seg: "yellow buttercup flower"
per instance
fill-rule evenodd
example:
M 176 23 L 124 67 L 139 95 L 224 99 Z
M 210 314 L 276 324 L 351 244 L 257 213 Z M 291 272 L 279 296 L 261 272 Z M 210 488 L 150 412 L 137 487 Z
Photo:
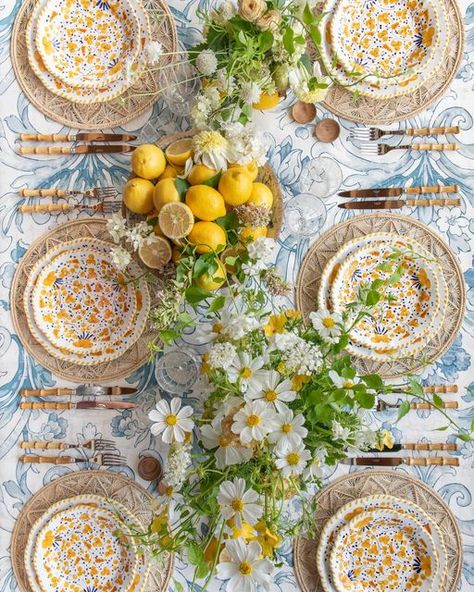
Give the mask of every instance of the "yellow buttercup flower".
M 273 555 L 274 549 L 280 545 L 282 540 L 281 537 L 268 528 L 266 524 L 262 520 L 256 524 L 255 528 L 258 534 L 257 539 L 260 544 L 262 548 L 262 555 L 265 557 L 269 557 Z
M 271 315 L 267 324 L 265 325 L 264 330 L 267 337 L 269 337 L 277 333 L 282 333 L 286 332 L 285 326 L 287 319 L 286 315 L 283 313 L 276 315 Z
M 301 316 L 301 312 L 295 309 L 289 309 L 285 311 L 285 314 L 288 319 L 295 320 L 299 319 Z
M 375 449 L 382 451 L 385 447 L 390 449 L 394 447 L 393 446 L 395 441 L 393 434 L 387 430 L 383 430 L 378 433 L 375 444 Z
M 227 521 L 228 526 L 232 529 L 232 538 L 243 538 L 247 542 L 256 539 L 256 533 L 254 527 L 250 524 L 246 522 L 242 522 L 240 527 L 237 527 L 234 518 L 232 518 Z
M 150 526 L 150 530 L 154 533 L 158 533 L 162 531 L 164 527 L 168 525 L 167 513 L 166 508 L 159 513 L 154 515 L 152 522 Z
M 306 375 L 294 375 L 292 379 L 292 390 L 298 391 L 302 389 L 304 385 L 308 383 L 310 380 L 310 376 Z

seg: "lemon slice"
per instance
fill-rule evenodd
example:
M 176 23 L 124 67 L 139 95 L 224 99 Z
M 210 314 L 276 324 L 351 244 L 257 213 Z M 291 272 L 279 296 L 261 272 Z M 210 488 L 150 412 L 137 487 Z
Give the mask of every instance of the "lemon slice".
M 175 165 L 180 167 L 184 166 L 186 162 L 192 155 L 192 139 L 187 138 L 185 139 L 178 140 L 172 143 L 166 148 L 165 153 L 167 160 L 171 163 Z
M 141 260 L 146 266 L 152 269 L 161 269 L 171 260 L 172 254 L 172 250 L 168 241 L 164 238 L 160 236 L 155 236 L 152 242 L 143 244 L 139 249 L 138 253 Z
M 183 238 L 189 234 L 193 227 L 194 223 L 194 216 L 191 210 L 186 204 L 179 202 L 171 202 L 163 206 L 159 212 L 158 221 L 161 230 L 165 236 L 173 240 Z

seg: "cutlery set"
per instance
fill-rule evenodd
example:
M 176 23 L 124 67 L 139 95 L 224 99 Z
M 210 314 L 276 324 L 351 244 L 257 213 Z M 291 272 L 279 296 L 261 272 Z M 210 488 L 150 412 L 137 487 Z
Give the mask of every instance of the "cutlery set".
M 136 140 L 138 136 L 126 134 L 81 133 L 74 135 L 52 134 L 32 134 L 22 133 L 19 137 L 21 141 L 36 142 L 71 143 L 74 145 L 68 146 L 29 146 L 21 145 L 17 151 L 23 155 L 61 155 L 97 153 L 128 153 L 134 150 L 135 146 L 127 144 L 117 144 L 113 145 L 105 144 L 95 144 L 95 142 L 128 142 Z M 81 141 L 89 143 L 83 144 L 76 144 Z
M 113 201 L 119 194 L 115 187 L 107 186 L 109 187 L 98 187 L 86 190 L 67 190 L 51 188 L 39 189 L 24 189 L 19 192 L 20 196 L 25 198 L 34 197 L 58 197 L 63 198 L 80 196 L 87 199 L 98 200 L 98 203 L 83 202 L 78 204 L 56 204 L 58 203 L 27 205 L 19 205 L 18 210 L 23 213 L 52 212 L 68 212 L 75 209 L 82 210 L 88 210 L 106 214 L 114 213 L 120 210 L 122 206 L 121 201 Z

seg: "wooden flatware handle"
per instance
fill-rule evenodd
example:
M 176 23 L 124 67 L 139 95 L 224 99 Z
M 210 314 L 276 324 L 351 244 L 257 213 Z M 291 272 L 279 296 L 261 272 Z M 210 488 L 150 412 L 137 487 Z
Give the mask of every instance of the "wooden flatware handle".
M 452 385 L 446 384 L 448 385 L 437 385 L 425 386 L 422 390 L 426 393 L 457 393 L 458 391 L 458 386 L 456 385 Z
M 459 466 L 459 459 L 457 458 L 433 457 L 429 458 L 406 458 L 406 464 L 410 465 L 423 466 L 439 465 L 442 466 Z
M 406 130 L 406 135 L 411 136 L 436 135 L 434 134 L 456 134 L 460 132 L 459 126 L 454 126 L 450 127 L 446 127 L 424 128 L 410 128 Z
M 418 207 L 423 206 L 457 206 L 461 205 L 460 199 L 420 199 L 416 200 L 406 199 L 406 205 Z
M 442 144 L 413 144 L 411 147 L 412 149 L 422 151 L 453 151 L 458 150 L 458 144 L 454 143 L 444 143 Z
M 61 450 L 67 447 L 62 442 L 40 441 L 22 441 L 19 446 L 23 449 L 48 449 Z
M 19 154 L 29 155 L 33 154 L 38 155 L 62 155 L 73 154 L 74 152 L 72 148 L 67 146 L 19 146 Z
M 74 406 L 68 402 L 20 402 L 20 409 L 37 409 L 58 410 L 70 409 Z
M 63 464 L 70 464 L 75 463 L 75 459 L 73 457 L 65 456 L 55 456 L 27 455 L 22 455 L 19 460 L 23 463 L 38 463 L 42 464 L 47 463 L 58 465 Z
M 73 390 L 66 388 L 53 388 L 51 389 L 22 389 L 20 393 L 21 397 L 44 396 L 69 396 L 73 394 Z
M 74 141 L 74 137 L 66 134 L 38 134 L 20 133 L 20 140 L 25 141 L 33 141 L 40 142 L 44 141 L 51 142 L 65 142 Z
M 433 186 L 429 186 L 411 187 L 404 190 L 406 194 L 412 194 L 419 195 L 417 194 L 436 193 L 458 193 L 459 189 L 458 185 L 452 185 L 446 186 L 437 185 Z
M 25 213 L 48 212 L 52 213 L 57 212 L 67 212 L 74 209 L 72 205 L 68 204 L 40 204 L 36 205 L 22 205 L 18 208 L 20 212 Z
M 411 403 L 410 405 L 411 409 L 425 410 L 438 408 L 434 405 L 426 402 L 422 402 L 418 403 Z M 447 409 L 458 409 L 458 402 L 456 401 L 446 401 L 448 402 L 444 402 L 442 408 Z
M 36 196 L 43 197 L 65 197 L 69 192 L 59 189 L 49 188 L 47 189 L 24 189 L 20 191 L 20 196 L 25 197 L 32 197 Z
M 458 446 L 454 443 L 416 443 L 414 444 L 404 444 L 403 448 L 407 450 L 428 451 L 456 451 Z

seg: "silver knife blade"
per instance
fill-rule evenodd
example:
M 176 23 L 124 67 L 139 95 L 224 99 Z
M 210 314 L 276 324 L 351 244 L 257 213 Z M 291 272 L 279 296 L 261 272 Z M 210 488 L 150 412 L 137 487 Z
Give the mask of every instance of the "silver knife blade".
M 89 400 L 85 401 L 80 401 L 74 404 L 77 409 L 129 409 L 136 408 L 138 404 L 129 402 L 117 401 L 102 401 Z
M 371 201 L 349 202 L 338 204 L 338 208 L 349 209 L 354 209 L 358 210 L 363 209 L 397 209 L 403 207 L 405 204 L 404 200 L 369 200 Z
M 405 459 L 400 457 L 359 457 L 357 458 L 346 458 L 340 461 L 344 464 L 354 465 L 361 466 L 374 466 L 378 465 L 383 466 L 397 466 L 405 463 Z
M 98 385 L 80 385 L 75 390 L 74 394 L 80 396 L 100 396 L 129 395 L 137 393 L 137 389 L 128 387 L 109 387 Z
M 372 188 L 370 189 L 363 189 L 344 191 L 338 193 L 339 196 L 349 198 L 362 197 L 360 198 L 372 197 L 376 198 L 387 197 L 396 197 L 400 196 L 404 192 L 403 188 Z

